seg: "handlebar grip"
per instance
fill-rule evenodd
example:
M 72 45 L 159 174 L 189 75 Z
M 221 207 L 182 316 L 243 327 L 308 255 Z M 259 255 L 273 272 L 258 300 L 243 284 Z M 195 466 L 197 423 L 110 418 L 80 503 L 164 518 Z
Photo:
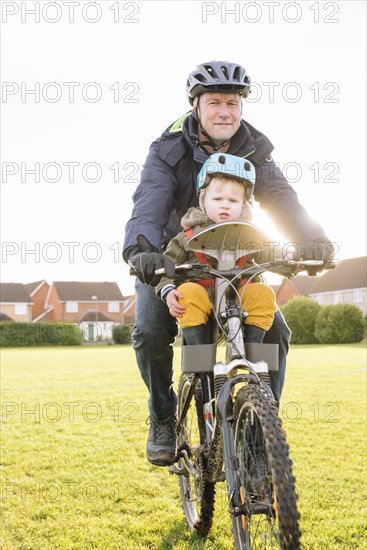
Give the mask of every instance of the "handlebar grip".
M 175 265 L 175 272 L 177 273 L 180 271 L 187 271 L 191 269 L 192 269 L 193 265 L 188 263 L 186 264 Z M 155 274 L 158 275 L 165 275 L 166 273 L 165 268 L 160 268 L 156 270 L 155 269 Z
M 191 264 L 180 264 L 182 265 L 175 266 L 176 273 L 177 272 L 182 271 L 186 271 L 192 269 L 193 265 Z M 155 270 L 155 274 L 158 275 L 165 275 L 166 273 L 165 268 L 160 268 Z M 136 270 L 130 265 L 129 275 L 136 276 L 137 274 Z
M 292 260 L 288 259 L 285 265 L 289 265 L 291 266 L 295 265 L 314 266 L 312 267 L 322 266 L 324 265 L 324 261 L 322 260 Z

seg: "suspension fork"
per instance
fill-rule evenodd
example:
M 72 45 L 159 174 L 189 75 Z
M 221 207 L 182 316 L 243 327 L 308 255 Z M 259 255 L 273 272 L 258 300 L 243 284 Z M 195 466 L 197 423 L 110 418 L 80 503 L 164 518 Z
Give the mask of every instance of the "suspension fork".
M 180 415 L 177 422 L 177 433 L 178 435 L 181 431 L 183 427 L 184 419 L 185 419 L 190 405 L 195 392 L 196 386 L 199 379 L 199 375 L 195 374 L 191 383 L 190 387 L 189 392 L 186 398 Z
M 226 308 L 222 315 L 223 318 L 227 319 L 227 324 L 228 336 L 227 340 L 228 352 L 228 361 L 236 357 L 245 357 L 245 350 L 243 336 L 243 329 L 242 325 L 243 313 L 239 305 L 236 300 L 229 300 Z
M 211 386 L 212 376 L 208 374 L 205 374 L 202 381 L 203 387 L 202 386 L 203 400 L 203 413 L 205 424 L 207 445 L 209 446 L 210 442 L 212 439 L 213 435 L 214 415 L 213 410 L 212 391 Z
M 180 416 L 177 423 L 177 435 L 181 432 L 185 419 L 193 397 L 194 397 L 196 388 L 199 381 L 202 383 L 202 389 L 203 401 L 202 405 L 203 409 L 203 414 L 205 422 L 206 437 L 207 445 L 209 446 L 213 433 L 214 416 L 213 411 L 212 401 L 211 378 L 212 375 L 206 374 L 202 376 L 195 374 L 191 382 L 189 391 L 184 403 Z

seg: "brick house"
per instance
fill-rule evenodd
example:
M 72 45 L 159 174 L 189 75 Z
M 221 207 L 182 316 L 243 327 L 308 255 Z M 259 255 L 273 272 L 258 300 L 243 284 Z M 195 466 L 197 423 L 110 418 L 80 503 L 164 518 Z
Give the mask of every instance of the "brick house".
M 282 283 L 278 285 L 276 289 L 273 287 L 276 297 L 278 305 L 281 306 L 287 303 L 291 299 L 298 296 L 308 296 L 308 292 L 314 282 L 312 277 L 301 275 L 299 275 L 291 279 L 283 278 Z
M 32 311 L 33 301 L 25 285 L 21 283 L 0 283 L 0 312 L 2 321 L 9 320 L 19 322 L 32 322 Z
M 357 306 L 365 316 L 367 312 L 367 257 L 363 256 L 339 261 L 335 269 L 326 271 L 322 275 L 314 277 L 299 275 L 290 280 L 284 278 L 276 293 L 278 305 L 282 306 L 290 299 L 297 296 L 307 296 L 316 301 L 321 305 L 331 305 L 341 303 L 348 303 Z
M 45 321 L 45 304 L 47 296 L 49 291 L 50 285 L 46 280 L 29 283 L 24 285 L 33 301 L 32 316 L 32 321 L 41 320 Z
M 116 282 L 99 282 L 57 281 L 49 284 L 45 281 L 39 281 L 26 285 L 31 293 L 35 306 L 34 322 L 61 322 L 78 324 L 82 328 L 86 340 L 111 339 L 113 326 L 124 322 L 124 298 Z
M 134 324 L 135 320 L 136 302 L 136 295 L 129 295 L 131 296 L 126 296 L 124 299 L 124 311 L 123 309 L 124 317 L 124 323 L 127 324 Z

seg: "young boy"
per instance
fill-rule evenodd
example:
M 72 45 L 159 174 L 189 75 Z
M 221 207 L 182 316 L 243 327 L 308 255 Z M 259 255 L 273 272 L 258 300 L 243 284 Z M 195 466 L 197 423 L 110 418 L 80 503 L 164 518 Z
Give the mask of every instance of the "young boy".
M 251 202 L 255 179 L 255 172 L 252 164 L 244 159 L 227 154 L 218 153 L 212 155 L 204 164 L 198 176 L 199 208 L 191 207 L 183 217 L 181 223 L 185 229 L 170 241 L 165 252 L 176 265 L 183 263 L 198 263 L 195 254 L 187 246 L 188 236 L 216 223 L 231 220 L 252 220 Z M 206 280 L 204 274 L 191 281 L 180 284 L 177 288 L 173 279 L 162 278 L 156 289 L 157 294 L 166 302 L 172 316 L 176 317 L 187 344 L 192 345 L 206 343 L 206 325 L 212 311 L 213 290 Z M 248 313 L 245 323 L 246 342 L 262 342 L 266 332 L 271 326 L 277 308 L 274 291 L 262 282 L 252 282 L 245 287 L 239 289 L 243 310 Z M 212 258 L 207 257 L 211 265 L 216 261 Z

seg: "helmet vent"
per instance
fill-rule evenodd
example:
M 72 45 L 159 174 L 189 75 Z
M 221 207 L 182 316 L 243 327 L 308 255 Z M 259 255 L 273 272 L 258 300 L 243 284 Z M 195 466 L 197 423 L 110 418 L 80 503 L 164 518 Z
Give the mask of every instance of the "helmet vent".
M 201 82 L 205 82 L 206 79 L 205 76 L 199 73 L 195 75 L 196 80 L 200 81 Z
M 227 67 L 223 66 L 221 66 L 221 69 L 226 78 L 228 79 L 228 72 Z
M 234 71 L 233 76 L 233 80 L 236 81 L 240 82 L 241 72 L 241 67 L 237 66 Z

